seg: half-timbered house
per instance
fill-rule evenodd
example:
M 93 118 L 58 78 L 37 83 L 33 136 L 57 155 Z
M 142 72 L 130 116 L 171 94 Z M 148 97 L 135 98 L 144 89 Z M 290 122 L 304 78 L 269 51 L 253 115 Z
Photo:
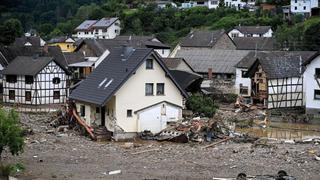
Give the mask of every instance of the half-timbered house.
M 247 74 L 251 79 L 251 95 L 253 102 L 258 103 L 263 103 L 268 109 L 279 108 L 284 108 L 301 107 L 304 105 L 303 82 L 303 68 L 302 64 L 308 59 L 313 56 L 316 52 L 304 51 L 293 51 L 289 52 L 281 51 L 273 51 L 269 52 L 260 52 L 256 57 L 255 55 L 256 60 L 253 65 L 249 69 Z
M 68 71 L 65 67 L 60 65 L 54 58 L 50 57 L 26 56 L 17 56 L 3 71 L 3 101 L 4 103 L 24 105 L 41 105 L 62 104 L 66 103 L 68 95 L 68 83 L 69 75 Z

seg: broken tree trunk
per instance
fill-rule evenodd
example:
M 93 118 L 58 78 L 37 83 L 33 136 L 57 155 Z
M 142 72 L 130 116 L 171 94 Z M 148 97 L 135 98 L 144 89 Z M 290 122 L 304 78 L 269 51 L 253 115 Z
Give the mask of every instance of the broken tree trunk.
M 202 147 L 202 149 L 204 149 L 214 146 L 223 142 L 225 142 L 233 138 L 234 137 L 228 137 L 228 138 L 221 140 L 217 142 L 215 142 L 206 146 Z
M 96 138 L 93 132 L 93 128 L 89 126 L 78 116 L 77 112 L 73 109 L 73 115 L 79 124 L 85 128 L 85 129 L 89 134 L 91 138 L 91 139 L 96 140 Z

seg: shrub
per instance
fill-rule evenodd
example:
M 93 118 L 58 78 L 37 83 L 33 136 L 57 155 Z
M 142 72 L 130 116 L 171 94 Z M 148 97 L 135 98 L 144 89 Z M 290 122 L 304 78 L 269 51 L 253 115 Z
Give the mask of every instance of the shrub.
M 217 106 L 214 103 L 213 99 L 209 97 L 201 95 L 202 94 L 195 94 L 191 96 L 188 99 L 186 104 L 188 109 L 192 110 L 195 113 L 199 115 L 209 117 L 211 118 L 215 114 Z

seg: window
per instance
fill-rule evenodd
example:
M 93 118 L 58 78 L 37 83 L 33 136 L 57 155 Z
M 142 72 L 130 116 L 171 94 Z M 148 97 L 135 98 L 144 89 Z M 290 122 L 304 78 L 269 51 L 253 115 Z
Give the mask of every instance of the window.
M 132 110 L 130 109 L 128 110 L 127 111 L 127 117 L 132 117 Z
M 239 36 L 239 34 L 237 33 L 231 33 L 231 37 L 234 38 Z
M 146 83 L 145 86 L 145 95 L 148 96 L 152 96 L 153 94 L 153 83 Z
M 245 76 L 247 72 L 248 71 L 242 70 L 241 72 L 241 76 L 242 78 L 246 78 L 246 76 Z
M 15 100 L 15 91 L 13 90 L 9 90 L 9 100 Z
M 243 86 L 241 83 L 240 86 L 240 94 L 243 95 L 248 95 L 248 86 Z
M 53 77 L 52 83 L 55 84 L 59 84 L 60 82 L 60 78 L 56 77 L 54 79 Z
M 68 50 L 70 47 L 70 45 L 67 45 Z
M 100 113 L 100 107 L 96 107 L 96 113 Z
M 295 3 L 297 3 L 297 0 L 295 0 Z
M 25 101 L 31 101 L 31 91 L 25 91 Z
M 294 9 L 297 10 L 297 6 L 295 6 Z
M 315 76 L 316 78 L 320 78 L 320 68 L 316 68 L 315 71 Z
M 25 76 L 25 83 L 28 84 L 33 84 L 34 81 L 33 76 Z
M 17 81 L 17 76 L 15 75 L 7 75 L 6 77 L 6 81 L 10 83 L 16 83 Z
M 146 69 L 153 69 L 153 60 L 151 59 L 147 59 L 146 62 Z
M 157 95 L 164 95 L 164 83 L 157 83 Z
M 314 90 L 314 99 L 319 100 L 320 100 L 320 90 Z
M 84 117 L 85 115 L 85 107 L 86 106 L 82 105 L 80 107 L 80 116 Z
M 60 99 L 60 91 L 54 91 L 53 95 L 53 99 Z
M 306 6 L 304 6 L 303 9 L 306 10 Z

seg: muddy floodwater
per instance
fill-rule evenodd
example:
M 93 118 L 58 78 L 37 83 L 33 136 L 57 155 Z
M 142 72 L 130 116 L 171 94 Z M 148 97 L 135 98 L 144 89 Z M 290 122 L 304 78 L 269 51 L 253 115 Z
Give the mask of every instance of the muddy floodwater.
M 246 133 L 260 137 L 264 137 L 280 139 L 302 140 L 303 139 L 316 136 L 320 137 L 320 124 L 301 124 L 297 123 L 277 122 L 271 122 L 269 126 L 265 128 L 261 127 L 241 128 L 236 128 L 236 132 Z

